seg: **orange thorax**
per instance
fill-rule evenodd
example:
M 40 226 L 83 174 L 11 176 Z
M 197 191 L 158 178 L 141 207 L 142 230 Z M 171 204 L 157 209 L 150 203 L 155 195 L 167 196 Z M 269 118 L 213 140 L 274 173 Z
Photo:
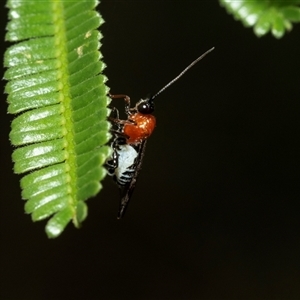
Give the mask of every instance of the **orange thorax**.
M 150 114 L 146 114 L 136 113 L 129 117 L 129 120 L 135 122 L 133 123 L 126 123 L 123 130 L 124 134 L 128 136 L 129 137 L 127 141 L 128 144 L 136 144 L 141 142 L 145 139 L 147 139 L 152 133 L 154 129 L 156 124 L 156 120 L 154 116 Z

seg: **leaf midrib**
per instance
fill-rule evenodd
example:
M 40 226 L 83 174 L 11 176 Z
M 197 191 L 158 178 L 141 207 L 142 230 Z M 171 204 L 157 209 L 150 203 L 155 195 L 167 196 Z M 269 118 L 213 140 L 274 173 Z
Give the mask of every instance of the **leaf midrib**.
M 57 54 L 56 56 L 59 62 L 58 75 L 58 79 L 61 83 L 61 87 L 60 91 L 62 95 L 61 100 L 61 113 L 63 117 L 63 122 L 64 142 L 66 171 L 68 174 L 70 179 L 68 183 L 69 203 L 73 213 L 73 221 L 75 225 L 78 223 L 76 219 L 76 208 L 78 200 L 77 197 L 77 178 L 76 167 L 77 169 L 76 160 L 76 155 L 74 139 L 74 132 L 72 115 L 71 96 L 69 80 L 70 75 L 67 67 L 68 65 L 68 53 L 65 18 L 63 2 L 59 1 L 53 1 L 53 22 L 55 30 L 55 45 L 57 48 Z

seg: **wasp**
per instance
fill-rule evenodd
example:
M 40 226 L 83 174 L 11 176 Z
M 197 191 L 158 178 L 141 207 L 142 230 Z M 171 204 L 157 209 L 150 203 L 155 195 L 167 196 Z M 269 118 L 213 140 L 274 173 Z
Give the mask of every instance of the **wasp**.
M 151 95 L 139 100 L 134 107 L 131 107 L 130 97 L 126 95 L 122 94 L 115 95 L 109 94 L 110 99 L 123 99 L 125 102 L 125 113 L 128 119 L 124 120 L 119 118 L 119 112 L 115 107 L 111 107 L 112 111 L 109 119 L 113 125 L 112 133 L 114 137 L 111 146 L 113 151 L 111 156 L 106 162 L 106 167 L 110 176 L 112 176 L 119 187 L 121 196 L 118 214 L 118 220 L 123 217 L 134 190 L 141 167 L 145 151 L 147 140 L 154 130 L 156 123 L 156 119 L 153 114 L 155 108 L 154 103 L 154 99 L 176 81 L 192 67 L 214 49 L 213 47 L 200 56 L 190 64 L 178 75 L 155 94 Z

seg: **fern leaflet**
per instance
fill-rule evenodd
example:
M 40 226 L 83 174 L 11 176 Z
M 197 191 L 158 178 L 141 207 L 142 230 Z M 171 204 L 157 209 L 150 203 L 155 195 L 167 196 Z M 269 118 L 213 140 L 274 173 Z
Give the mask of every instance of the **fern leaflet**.
M 102 166 L 110 152 L 109 146 L 105 146 L 110 137 L 109 132 L 110 126 L 106 119 L 108 112 L 107 105 L 109 101 L 105 84 L 106 78 L 101 73 L 105 66 L 99 59 L 100 34 L 96 29 L 103 23 L 103 19 L 95 10 L 97 0 L 79 1 L 56 0 L 38 1 L 26 1 L 10 0 L 7 4 L 9 11 L 9 22 L 7 26 L 6 41 L 17 42 L 6 50 L 4 64 L 8 68 L 4 77 L 8 82 L 4 91 L 8 94 L 8 113 L 17 114 L 11 125 L 10 139 L 12 144 L 19 147 L 13 153 L 14 169 L 16 173 L 32 172 L 21 178 L 22 198 L 26 200 L 25 209 L 26 213 L 31 213 L 34 221 L 51 217 L 46 226 L 46 232 L 49 237 L 57 237 L 71 220 L 77 228 L 86 217 L 87 207 L 84 201 L 98 193 L 101 187 L 99 181 L 107 174 Z

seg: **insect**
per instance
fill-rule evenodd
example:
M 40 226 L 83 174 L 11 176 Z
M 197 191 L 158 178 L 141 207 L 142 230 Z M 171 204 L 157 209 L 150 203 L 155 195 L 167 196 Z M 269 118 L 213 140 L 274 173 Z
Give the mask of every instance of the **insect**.
M 155 95 L 149 95 L 143 99 L 139 100 L 134 107 L 130 107 L 130 97 L 123 94 L 114 95 L 110 94 L 111 99 L 124 99 L 125 103 L 125 112 L 127 116 L 127 120 L 121 120 L 117 109 L 112 106 L 112 112 L 109 118 L 114 127 L 111 132 L 115 135 L 111 145 L 113 151 L 112 155 L 106 162 L 106 167 L 110 176 L 112 176 L 119 187 L 121 197 L 118 214 L 118 219 L 122 218 L 124 214 L 134 190 L 139 172 L 141 168 L 143 158 L 148 137 L 152 134 L 156 124 L 156 119 L 152 114 L 154 111 L 154 99 L 176 81 L 192 67 L 214 49 L 213 47 L 200 56 L 189 65 L 177 76 L 162 88 Z

